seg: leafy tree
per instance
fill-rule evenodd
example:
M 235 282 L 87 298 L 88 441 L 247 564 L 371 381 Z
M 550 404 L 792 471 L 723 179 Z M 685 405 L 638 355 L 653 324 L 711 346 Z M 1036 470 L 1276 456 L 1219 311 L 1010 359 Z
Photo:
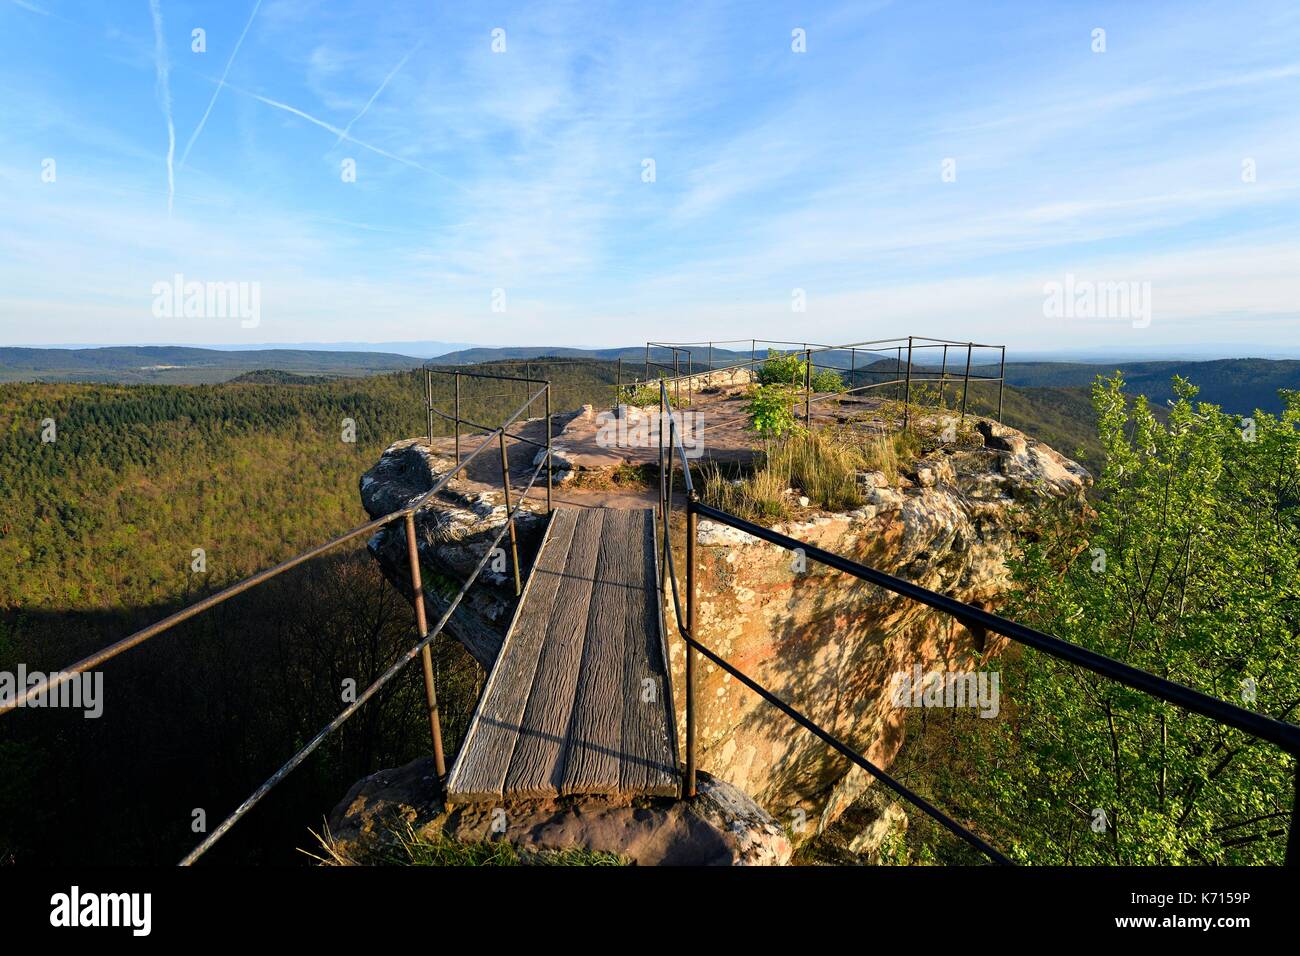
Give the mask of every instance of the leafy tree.
M 1017 589 L 1008 616 L 1180 683 L 1283 720 L 1293 720 L 1300 697 L 1300 673 L 1294 665 L 1300 644 L 1300 393 L 1286 393 L 1284 414 L 1241 420 L 1195 398 L 1196 388 L 1177 376 L 1167 422 L 1161 425 L 1142 398 L 1129 405 L 1120 375 L 1096 382 L 1093 392 L 1107 462 L 1098 481 L 1097 517 L 1086 533 L 1070 522 L 1044 522 L 1044 536 L 1012 565 Z M 1015 856 L 1039 864 L 1276 863 L 1282 859 L 1296 762 L 1278 748 L 1041 653 L 1027 650 L 1004 656 L 1004 695 L 1013 698 L 995 735 L 984 721 L 963 721 L 957 743 L 980 755 L 961 800 L 968 814 Z

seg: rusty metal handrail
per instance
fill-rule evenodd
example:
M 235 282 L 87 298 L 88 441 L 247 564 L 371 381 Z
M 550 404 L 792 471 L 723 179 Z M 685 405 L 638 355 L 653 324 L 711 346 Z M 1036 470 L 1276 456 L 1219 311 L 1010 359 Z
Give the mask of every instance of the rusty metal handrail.
M 182 860 L 182 866 L 193 863 L 313 751 L 330 734 L 418 654 L 421 658 L 435 765 L 440 781 L 446 773 L 431 655 L 429 645 L 439 635 L 503 537 L 510 533 L 516 596 L 521 592 L 515 517 L 544 466 L 547 471 L 547 511 L 551 510 L 552 460 L 549 381 L 459 372 L 478 379 L 502 378 L 541 385 L 499 427 L 492 429 L 463 461 L 458 448 L 456 465 L 437 479 L 430 489 L 403 507 L 365 523 L 200 600 L 104 648 L 66 668 L 54 672 L 54 679 L 38 684 L 0 706 L 0 715 L 20 708 L 37 695 L 59 687 L 75 675 L 102 664 L 189 619 L 346 542 L 404 519 L 414 607 L 419 641 L 233 812 L 220 826 Z M 416 537 L 415 514 L 495 441 L 499 446 L 506 514 L 500 531 L 433 629 L 428 630 Z M 545 397 L 547 432 L 546 453 L 536 465 L 517 502 L 512 506 L 506 437 L 514 437 L 506 430 L 540 397 Z M 432 425 L 431 377 L 426 374 L 426 404 Z M 457 378 L 457 395 L 459 412 L 459 382 Z
M 458 466 L 443 476 L 418 500 L 400 509 L 361 525 L 271 567 L 256 573 L 112 644 L 70 666 L 57 671 L 58 679 L 29 688 L 26 693 L 0 706 L 0 716 L 19 708 L 36 695 L 57 688 L 77 674 L 98 666 L 193 617 L 350 540 L 373 531 L 423 507 L 432 496 L 443 489 L 450 480 L 480 454 L 494 436 L 495 432 Z
M 506 519 L 480 560 L 432 629 L 425 632 L 422 596 L 418 598 L 417 611 L 420 621 L 421 639 L 388 668 L 349 705 L 252 794 L 180 862 L 181 866 L 191 866 L 277 785 L 304 761 L 331 733 L 339 728 L 365 703 L 420 653 L 426 664 L 426 679 L 428 676 L 429 645 L 440 634 L 465 595 L 474 583 L 508 530 L 513 535 L 514 515 L 523 508 L 524 500 L 522 495 L 519 503 L 507 511 Z M 414 549 L 413 512 L 407 512 L 408 548 Z M 544 460 L 537 465 L 525 489 L 531 488 L 543 466 L 549 467 L 550 461 Z M 441 763 L 441 744 L 439 735 L 435 760 Z M 445 767 L 438 766 L 440 783 L 446 772 Z M 418 575 L 418 558 L 413 564 L 413 574 Z
M 545 449 L 546 459 L 550 463 L 552 455 L 552 415 L 550 381 L 525 377 L 468 372 L 456 367 L 446 369 L 433 367 L 426 363 L 424 367 L 425 373 L 425 398 L 429 432 L 431 437 L 433 429 L 433 418 L 435 414 L 454 423 L 454 451 L 456 459 L 460 459 L 461 424 L 480 429 L 488 428 L 463 418 L 461 414 L 461 377 L 479 379 L 497 379 L 543 385 L 545 396 L 544 412 L 546 440 L 544 446 L 538 442 L 508 433 L 510 437 Z M 432 374 L 451 375 L 454 380 L 454 415 L 449 415 L 433 406 Z M 547 474 L 546 502 L 548 512 L 552 511 L 553 485 L 553 471 L 548 465 Z M 515 420 L 536 398 L 535 393 L 515 414 L 502 425 L 503 430 Z M 521 360 L 526 365 L 534 360 Z

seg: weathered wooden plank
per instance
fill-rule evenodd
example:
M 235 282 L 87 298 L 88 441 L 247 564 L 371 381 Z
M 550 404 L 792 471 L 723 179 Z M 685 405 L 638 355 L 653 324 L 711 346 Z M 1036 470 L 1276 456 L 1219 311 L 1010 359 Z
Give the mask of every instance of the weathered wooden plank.
M 636 569 L 636 588 L 624 610 L 625 652 L 621 694 L 624 700 L 619 789 L 624 792 L 666 795 L 677 794 L 679 787 L 674 755 L 675 751 L 666 662 L 663 653 L 653 512 L 648 509 L 638 513 L 635 546 L 629 547 Z
M 605 513 L 573 713 L 566 742 L 563 794 L 615 793 L 619 791 L 624 697 L 625 620 L 629 605 L 644 600 L 640 589 L 642 570 L 636 530 L 641 523 L 638 512 L 627 510 L 610 510 Z
M 501 796 L 508 767 L 517 742 L 519 726 L 525 710 L 549 622 L 564 575 L 577 518 L 575 509 L 556 509 L 510 627 L 448 780 L 448 790 L 450 799 L 478 800 Z
M 586 631 L 605 509 L 582 509 L 578 515 L 566 568 L 554 605 L 517 741 L 505 781 L 505 792 L 513 798 L 556 797 L 563 782 L 565 744 L 574 703 Z

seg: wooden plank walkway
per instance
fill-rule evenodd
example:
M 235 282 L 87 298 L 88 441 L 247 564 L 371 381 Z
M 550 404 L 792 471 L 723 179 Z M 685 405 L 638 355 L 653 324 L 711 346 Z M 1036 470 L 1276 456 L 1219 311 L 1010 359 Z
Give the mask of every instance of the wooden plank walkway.
M 446 798 L 454 803 L 583 795 L 676 795 L 679 790 L 674 729 L 659 597 L 653 509 L 555 509 L 534 566 L 449 778 Z

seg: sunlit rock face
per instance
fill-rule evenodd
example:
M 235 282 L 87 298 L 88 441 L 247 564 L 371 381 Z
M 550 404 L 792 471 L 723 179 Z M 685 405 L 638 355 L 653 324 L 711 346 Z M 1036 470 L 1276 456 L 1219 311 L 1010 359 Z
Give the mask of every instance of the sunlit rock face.
M 486 553 L 507 518 L 503 495 L 500 491 L 459 492 L 453 484 L 416 514 L 416 532 L 428 618 L 431 627 Z M 437 453 L 423 438 L 395 442 L 360 479 L 361 500 L 371 518 L 391 514 L 423 496 L 454 464 L 454 458 Z M 496 561 L 489 560 L 445 627 L 487 669 L 494 663 L 516 602 L 513 573 L 504 554 Z M 409 598 L 411 591 L 404 522 L 398 520 L 378 530 L 367 545 L 390 581 Z M 522 573 L 525 578 L 545 524 L 544 516 L 521 510 L 515 515 Z M 509 548 L 508 534 L 501 546 Z
M 994 647 L 948 616 L 723 525 L 699 521 L 697 626 L 703 644 L 883 768 L 890 764 L 902 742 L 907 710 L 895 705 L 891 689 L 901 671 L 978 671 Z M 879 472 L 861 476 L 869 503 L 859 509 L 775 526 L 777 531 L 965 602 L 995 609 L 1009 584 L 1005 559 L 1033 535 L 1033 505 L 1053 502 L 1082 521 L 1088 513 L 1085 495 L 1091 479 L 1086 470 L 1043 444 L 1007 427 L 985 426 L 984 447 L 941 450 L 915 462 L 895 488 Z M 721 669 L 699 657 L 697 671 L 698 766 L 750 794 L 799 838 L 811 836 L 830 824 L 872 779 Z M 680 733 L 684 734 L 684 646 L 677 636 L 670 598 L 664 612 L 675 639 L 669 642 Z M 684 586 L 684 554 L 677 550 L 676 564 Z

